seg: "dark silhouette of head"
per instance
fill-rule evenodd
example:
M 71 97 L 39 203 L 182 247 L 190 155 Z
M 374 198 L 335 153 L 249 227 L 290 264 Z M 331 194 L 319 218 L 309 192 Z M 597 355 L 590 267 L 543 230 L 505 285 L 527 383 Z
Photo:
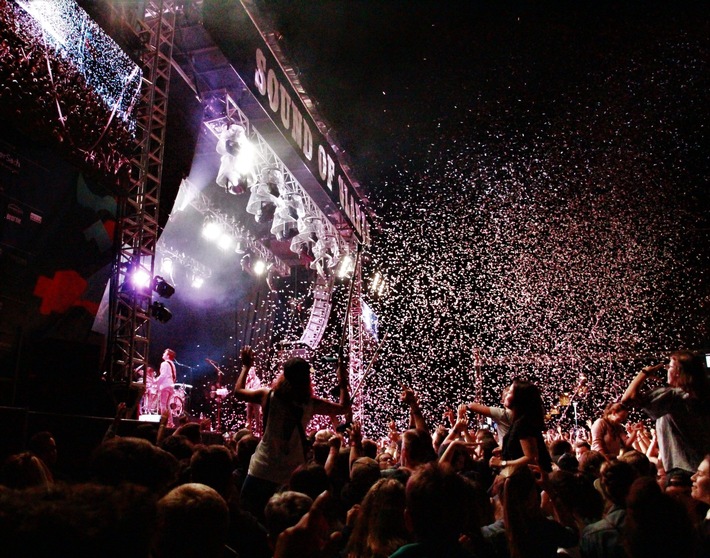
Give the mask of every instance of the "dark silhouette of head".
M 275 545 L 277 538 L 286 528 L 294 526 L 310 509 L 314 500 L 305 494 L 293 491 L 283 491 L 272 496 L 269 500 L 265 508 L 264 515 L 264 524 L 267 530 L 270 544 Z
M 155 558 L 216 558 L 222 556 L 229 524 L 229 510 L 226 502 L 213 488 L 197 483 L 179 485 L 158 501 L 157 526 L 153 549 Z
M 626 499 L 632 484 L 638 475 L 632 466 L 625 462 L 619 460 L 606 463 L 602 466 L 599 478 L 604 494 L 610 502 L 617 506 L 624 508 L 626 507 Z
M 652 477 L 639 477 L 632 485 L 628 496 L 627 513 L 625 531 L 625 547 L 629 558 L 658 558 L 686 556 L 694 556 L 694 529 L 686 507 L 678 499 L 663 493 L 657 482 Z
M 678 364 L 679 372 L 677 382 L 677 386 L 693 396 L 700 398 L 707 398 L 709 394 L 707 372 L 704 354 L 696 353 L 689 351 L 676 351 L 670 355 L 670 359 L 675 359 Z
M 516 420 L 524 418 L 529 421 L 537 428 L 541 430 L 544 428 L 544 418 L 545 414 L 542 401 L 541 395 L 538 387 L 529 381 L 520 379 L 516 379 L 513 383 L 510 407 Z
M 467 508 L 465 480 L 449 467 L 440 465 L 436 462 L 431 462 L 417 469 L 408 480 L 406 487 L 406 517 L 408 526 L 418 541 L 439 544 L 455 544 L 466 526 Z
M 280 396 L 298 403 L 304 404 L 308 402 L 312 396 L 311 373 L 311 367 L 309 363 L 303 359 L 298 357 L 293 357 L 286 361 L 283 367 L 283 374 L 278 378 L 274 387 L 275 392 Z

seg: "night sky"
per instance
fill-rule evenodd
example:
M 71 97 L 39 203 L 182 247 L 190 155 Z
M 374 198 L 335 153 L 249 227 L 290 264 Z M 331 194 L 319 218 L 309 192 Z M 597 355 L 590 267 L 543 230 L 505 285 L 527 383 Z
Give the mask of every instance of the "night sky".
M 278 1 L 257 3 L 270 12 L 282 37 L 280 43 L 300 71 L 300 79 L 353 161 L 354 175 L 368 190 L 379 226 L 366 271 L 382 270 L 390 286 L 387 296 L 372 301 L 389 336 L 375 371 L 366 381 L 366 411 L 375 431 L 392 415 L 404 424 L 406 415 L 396 396 L 399 385 L 406 382 L 420 394 L 430 420 L 439 420 L 443 408 L 474 396 L 472 348 L 481 348 L 484 400 L 494 404 L 503 384 L 520 374 L 540 382 L 550 407 L 585 374 L 594 388 L 582 405 L 590 411 L 620 396 L 635 370 L 680 347 L 710 350 L 708 270 L 708 64 L 710 24 L 698 4 L 663 6 L 644 3 L 518 2 L 492 8 L 478 2 L 328 2 L 296 3 Z

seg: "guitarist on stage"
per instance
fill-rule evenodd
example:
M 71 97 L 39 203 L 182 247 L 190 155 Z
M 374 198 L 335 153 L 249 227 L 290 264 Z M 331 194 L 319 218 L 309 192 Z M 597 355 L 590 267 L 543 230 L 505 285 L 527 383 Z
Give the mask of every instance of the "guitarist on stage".
M 159 376 L 156 380 L 156 384 L 159 400 L 159 411 L 162 415 L 166 411 L 168 411 L 169 422 L 168 426 L 173 426 L 172 421 L 172 413 L 169 407 L 169 404 L 174 393 L 174 386 L 177 377 L 175 364 L 176 352 L 168 347 L 163 354 L 163 362 L 161 363 Z

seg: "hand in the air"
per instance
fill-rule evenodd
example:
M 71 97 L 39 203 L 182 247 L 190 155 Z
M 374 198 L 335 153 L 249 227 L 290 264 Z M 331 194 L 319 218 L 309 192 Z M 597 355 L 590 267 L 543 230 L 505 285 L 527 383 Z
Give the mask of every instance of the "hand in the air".
M 240 356 L 242 361 L 242 365 L 250 368 L 254 362 L 254 353 L 250 346 L 246 346 L 241 349 Z

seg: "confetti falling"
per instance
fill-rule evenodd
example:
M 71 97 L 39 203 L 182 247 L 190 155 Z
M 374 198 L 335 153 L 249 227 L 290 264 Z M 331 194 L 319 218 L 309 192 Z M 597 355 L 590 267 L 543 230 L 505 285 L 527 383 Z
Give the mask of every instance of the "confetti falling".
M 389 337 L 371 375 L 363 382 L 366 435 L 375 438 L 385 433 L 390 417 L 404 429 L 408 411 L 399 401 L 400 385 L 410 385 L 419 395 L 430 426 L 440 421 L 444 409 L 476 397 L 474 348 L 481 350 L 482 401 L 496 405 L 502 388 L 516 375 L 528 376 L 542 387 L 547 408 L 564 413 L 563 396 L 573 391 L 583 373 L 589 380 L 589 393 L 579 400 L 580 423 L 597 416 L 604 405 L 620 396 L 636 369 L 680 347 L 705 348 L 709 337 L 707 189 L 708 157 L 704 148 L 708 101 L 707 36 L 704 22 L 688 26 L 689 16 L 673 8 L 671 17 L 642 16 L 634 10 L 621 10 L 612 17 L 595 7 L 553 17 L 531 8 L 521 17 L 495 16 L 476 8 L 474 22 L 461 13 L 454 30 L 438 24 L 412 34 L 404 49 L 391 34 L 408 17 L 383 9 L 375 27 L 387 35 L 379 41 L 358 36 L 356 31 L 374 26 L 333 4 L 316 10 L 322 24 L 314 34 L 305 24 L 306 8 L 285 10 L 292 24 L 283 26 L 286 47 L 301 33 L 304 49 L 295 56 L 308 92 L 337 99 L 335 111 L 325 117 L 344 133 L 353 114 L 363 123 L 342 146 L 353 155 L 357 176 L 377 168 L 383 181 L 370 180 L 375 208 L 381 220 L 365 276 L 380 270 L 388 284 L 387 296 L 369 300 Z M 324 396 L 333 384 L 332 369 L 316 354 L 316 393 Z M 343 315 L 342 303 L 333 312 L 321 353 L 336 344 Z M 269 327 L 293 338 L 294 313 L 288 311 Z M 355 70 L 343 61 L 365 49 L 368 62 Z M 342 57 L 334 56 L 334 37 L 326 29 L 345 38 Z M 411 20 L 429 21 L 412 8 Z M 396 51 L 396 63 L 378 48 Z M 356 73 L 356 85 L 339 77 Z M 422 52 L 436 43 L 438 54 Z M 339 62 L 326 71 L 329 56 Z M 430 4 L 435 13 L 443 9 L 439 3 Z M 365 98 L 358 104 L 346 94 Z
M 140 94 L 142 74 L 139 68 L 99 26 L 72 0 L 55 0 L 51 2 L 34 2 L 26 0 L 19 0 L 18 3 L 36 19 L 43 31 L 43 39 L 76 68 L 84 77 L 88 85 L 102 98 L 109 108 L 113 111 L 133 129 L 135 125 L 135 116 L 133 110 Z
M 682 42 L 660 45 L 610 72 L 589 74 L 571 90 L 538 106 L 524 105 L 519 109 L 479 95 L 464 118 L 461 111 L 437 121 L 437 132 L 420 159 L 404 159 L 379 192 L 383 200 L 381 235 L 375 241 L 374 267 L 382 271 L 390 283 L 390 294 L 375 306 L 390 337 L 379 364 L 377 377 L 369 380 L 365 414 L 371 429 L 381 434 L 391 415 L 405 428 L 407 412 L 398 401 L 399 384 L 409 385 L 418 393 L 430 425 L 440 421 L 444 409 L 473 399 L 476 392 L 473 348 L 481 349 L 484 403 L 497 404 L 503 387 L 520 374 L 539 383 L 547 406 L 558 407 L 561 395 L 572 393 L 582 373 L 590 380 L 590 395 L 580 402 L 583 419 L 596 417 L 605 404 L 619 397 L 641 363 L 655 362 L 677 347 L 701 348 L 708 335 L 708 268 L 707 215 L 702 212 L 706 200 L 707 157 L 701 146 L 707 106 L 707 74 L 700 45 Z

